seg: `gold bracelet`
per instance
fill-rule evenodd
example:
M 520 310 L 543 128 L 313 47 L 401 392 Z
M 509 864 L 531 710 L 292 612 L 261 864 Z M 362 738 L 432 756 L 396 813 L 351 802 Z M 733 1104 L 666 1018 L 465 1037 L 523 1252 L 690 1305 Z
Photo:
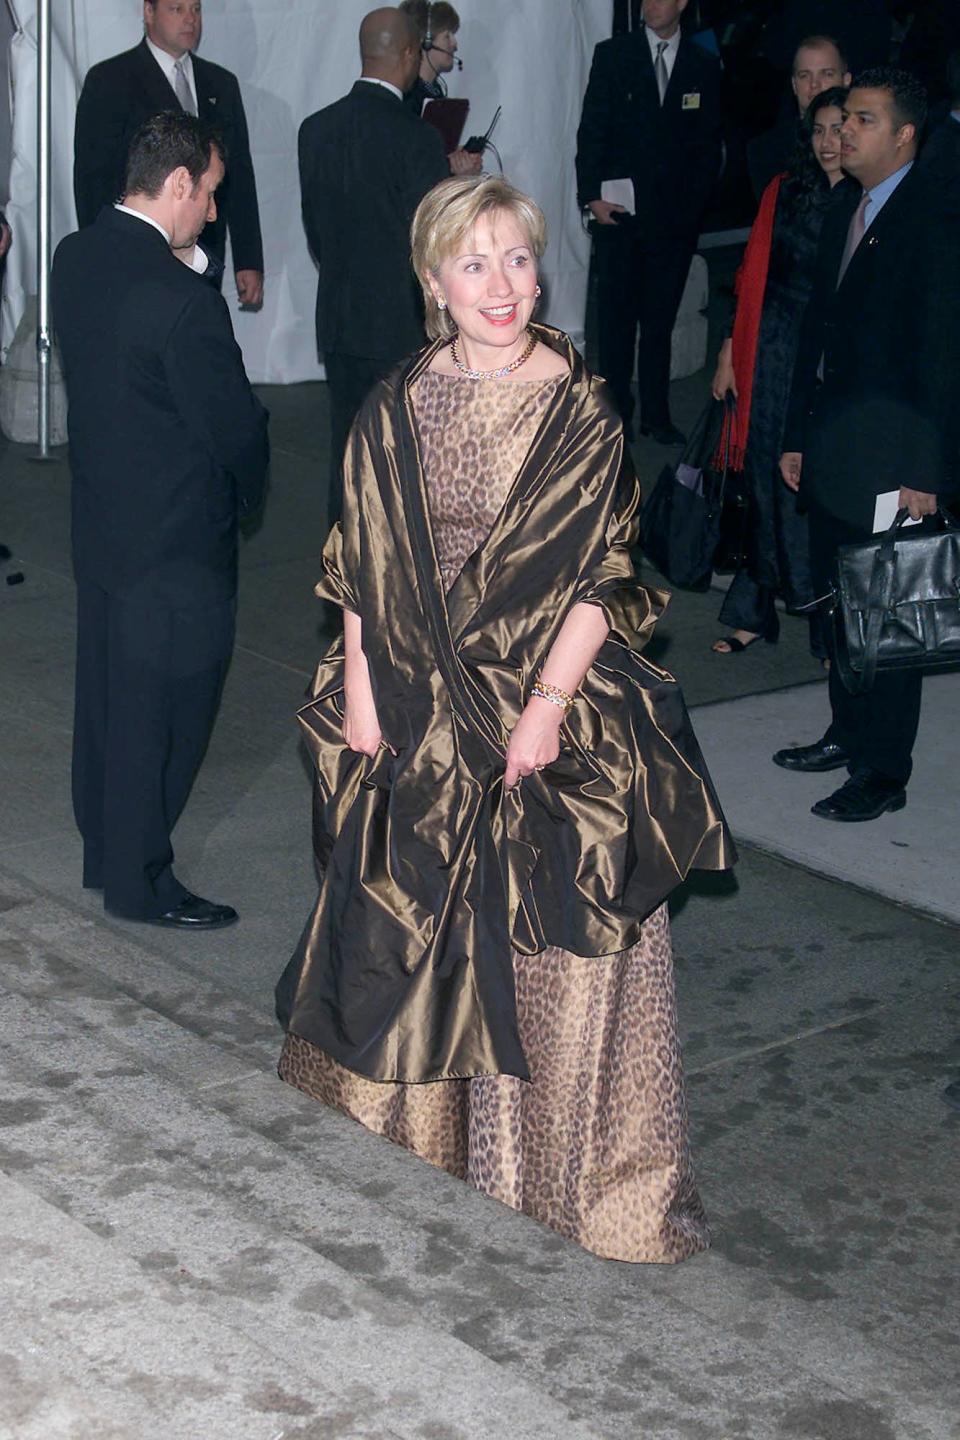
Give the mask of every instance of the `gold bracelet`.
M 562 709 L 565 714 L 574 706 L 574 699 L 565 691 L 538 678 L 531 689 L 531 697 L 542 698 Z

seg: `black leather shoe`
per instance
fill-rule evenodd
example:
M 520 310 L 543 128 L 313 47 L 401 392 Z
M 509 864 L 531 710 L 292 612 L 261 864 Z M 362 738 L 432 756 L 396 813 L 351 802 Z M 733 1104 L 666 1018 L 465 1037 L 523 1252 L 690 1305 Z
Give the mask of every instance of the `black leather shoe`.
M 686 435 L 670 422 L 666 426 L 640 426 L 640 435 L 651 438 L 656 443 L 668 446 L 678 446 L 686 444 Z
M 222 928 L 236 922 L 239 918 L 236 910 L 230 906 L 218 904 L 189 893 L 174 908 L 155 917 L 148 917 L 148 923 L 189 930 Z
M 811 813 L 821 818 L 844 822 L 863 822 L 878 818 L 887 811 L 898 811 L 906 805 L 905 787 L 869 768 L 857 771 L 833 794 L 813 805 Z
M 785 769 L 801 772 L 826 772 L 849 765 L 850 757 L 840 746 L 822 740 L 810 745 L 792 747 L 779 750 L 772 757 L 773 763 Z

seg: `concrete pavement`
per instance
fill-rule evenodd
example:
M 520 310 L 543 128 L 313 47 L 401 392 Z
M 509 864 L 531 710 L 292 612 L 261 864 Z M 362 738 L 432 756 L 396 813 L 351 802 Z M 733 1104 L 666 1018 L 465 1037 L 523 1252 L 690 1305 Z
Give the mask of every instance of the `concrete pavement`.
M 292 718 L 321 642 L 322 618 L 312 597 L 323 506 L 324 386 L 274 391 L 274 485 L 264 525 L 244 546 L 238 650 L 210 751 L 176 838 L 179 871 L 199 889 L 242 909 L 238 928 L 191 938 L 108 920 L 78 884 L 79 854 L 68 794 L 73 595 L 67 558 L 67 480 L 65 466 L 35 467 L 9 448 L 0 458 L 0 530 L 26 583 L 0 589 L 0 1241 L 0 1436 L 18 1440 L 276 1440 L 288 1436 L 389 1440 L 944 1440 L 960 1436 L 956 1296 L 959 1117 L 939 1096 L 960 1065 L 956 927 L 911 908 L 878 866 L 854 888 L 822 873 L 815 832 L 799 867 L 770 852 L 798 842 L 806 795 L 769 830 L 768 754 L 822 705 L 821 676 L 794 621 L 779 645 L 733 659 L 709 654 L 719 596 L 677 596 L 657 639 L 661 659 L 681 676 L 736 829 L 750 839 L 735 878 L 700 877 L 676 896 L 673 913 L 695 1160 L 716 1237 L 711 1253 L 674 1269 L 602 1263 L 279 1084 L 270 994 L 313 898 L 309 789 Z M 929 821 L 920 763 L 917 788 L 899 822 Z M 936 771 L 934 800 L 957 813 L 948 767 Z M 955 871 L 956 837 L 945 826 L 935 849 Z M 929 859 L 912 843 L 897 867 Z M 679 387 L 679 419 L 697 392 Z

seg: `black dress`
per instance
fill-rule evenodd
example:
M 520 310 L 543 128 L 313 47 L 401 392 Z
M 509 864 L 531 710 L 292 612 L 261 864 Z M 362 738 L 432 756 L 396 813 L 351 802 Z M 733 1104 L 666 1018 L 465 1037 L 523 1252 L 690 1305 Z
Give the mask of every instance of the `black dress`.
M 803 315 L 812 287 L 814 266 L 823 218 L 841 186 L 797 202 L 790 179 L 783 180 L 777 202 L 757 350 L 746 455 L 746 477 L 754 508 L 749 568 L 737 571 L 719 615 L 722 624 L 775 638 L 778 629 L 774 600 L 780 594 L 789 610 L 796 610 L 813 600 L 806 516 L 798 512 L 796 495 L 785 486 L 779 472 L 784 426 Z

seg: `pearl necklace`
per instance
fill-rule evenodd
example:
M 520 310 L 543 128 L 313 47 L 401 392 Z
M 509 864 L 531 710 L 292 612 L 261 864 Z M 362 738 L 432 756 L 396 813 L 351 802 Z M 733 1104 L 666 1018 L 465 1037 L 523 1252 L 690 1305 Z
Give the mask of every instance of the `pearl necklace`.
M 454 335 L 450 341 L 451 357 L 456 368 L 466 377 L 473 380 L 485 380 L 501 378 L 523 365 L 531 355 L 538 342 L 537 335 L 531 331 L 529 341 L 522 353 L 511 363 L 497 369 L 486 371 L 472 369 L 466 365 L 459 355 L 457 342 L 458 336 Z

